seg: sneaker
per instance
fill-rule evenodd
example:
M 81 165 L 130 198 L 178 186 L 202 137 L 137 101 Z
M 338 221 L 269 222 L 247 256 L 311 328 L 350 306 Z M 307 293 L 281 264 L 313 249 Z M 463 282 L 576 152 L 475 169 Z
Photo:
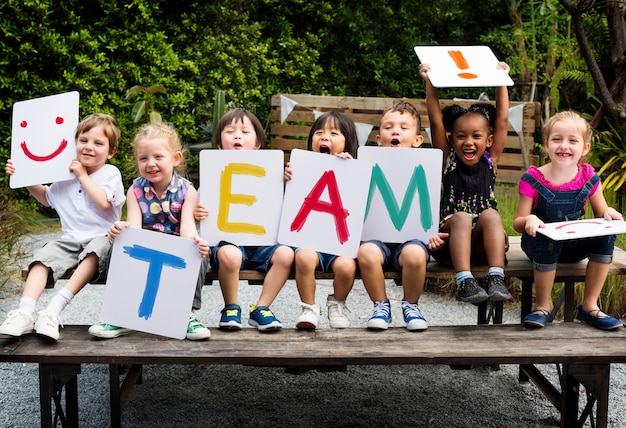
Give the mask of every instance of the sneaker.
M 422 315 L 417 302 L 412 304 L 407 301 L 402 301 L 402 305 L 401 303 L 404 318 L 406 325 L 407 330 L 412 331 L 420 331 L 428 329 L 428 323 Z
M 367 322 L 367 328 L 374 330 L 387 330 L 392 318 L 391 313 L 391 309 L 389 300 L 382 302 L 374 302 L 374 309 L 372 317 L 369 318 Z
M 194 341 L 199 340 L 204 340 L 210 338 L 210 331 L 205 325 L 198 321 L 194 312 L 193 311 L 190 315 L 187 328 L 186 339 Z
M 498 275 L 486 275 L 482 280 L 482 287 L 487 291 L 489 301 L 502 301 L 506 300 L 511 299 L 511 295 L 505 285 L 505 277 Z
M 315 304 L 308 304 L 301 302 L 300 304 L 302 307 L 302 313 L 296 322 L 296 328 L 302 330 L 315 330 L 318 324 L 321 310 L 319 305 Z
M 485 290 L 481 287 L 476 279 L 472 277 L 468 277 L 457 283 L 456 296 L 456 300 L 471 303 L 478 303 L 488 299 L 489 296 Z
M 116 326 L 104 323 L 93 325 L 89 328 L 88 332 L 93 336 L 106 339 L 115 338 L 124 335 L 129 334 L 134 332 L 134 330 L 126 328 Z
M 241 306 L 234 304 L 229 304 L 224 307 L 221 312 L 221 317 L 219 323 L 219 328 L 223 330 L 239 330 L 242 328 L 241 315 Z
M 60 317 L 57 315 L 52 313 L 45 310 L 39 312 L 37 321 L 35 325 L 35 330 L 36 334 L 49 338 L 55 341 L 59 340 L 59 333 Z
M 609 330 L 623 326 L 623 322 L 609 315 L 605 314 L 605 316 L 598 316 L 601 311 L 599 310 L 593 310 L 588 312 L 583 310 L 580 304 L 577 308 L 577 320 L 590 323 L 596 327 L 605 330 Z
M 18 337 L 32 332 L 34 328 L 34 322 L 32 316 L 18 310 L 13 310 L 8 313 L 7 318 L 1 326 L 0 324 L 0 335 L 6 335 L 16 337 Z
M 250 312 L 249 325 L 256 327 L 260 331 L 269 331 L 278 330 L 282 328 L 282 323 L 277 319 L 269 308 L 265 306 L 257 306 L 251 303 L 250 308 Z
M 345 313 L 349 311 L 345 304 L 345 301 L 339 301 L 335 299 L 334 295 L 328 295 L 327 300 L 328 315 L 330 327 L 335 328 L 346 328 L 350 327 L 350 322 L 348 318 Z

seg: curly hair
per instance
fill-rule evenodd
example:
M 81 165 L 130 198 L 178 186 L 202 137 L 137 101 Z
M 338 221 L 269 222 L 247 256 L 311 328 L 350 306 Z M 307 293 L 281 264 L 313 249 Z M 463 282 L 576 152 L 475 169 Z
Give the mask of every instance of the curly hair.
M 472 105 L 467 109 L 456 104 L 446 107 L 442 110 L 443 120 L 443 124 L 446 131 L 451 132 L 456 121 L 460 117 L 468 113 L 477 113 L 483 115 L 488 122 L 491 131 L 495 122 L 496 109 L 491 103 L 477 103 Z

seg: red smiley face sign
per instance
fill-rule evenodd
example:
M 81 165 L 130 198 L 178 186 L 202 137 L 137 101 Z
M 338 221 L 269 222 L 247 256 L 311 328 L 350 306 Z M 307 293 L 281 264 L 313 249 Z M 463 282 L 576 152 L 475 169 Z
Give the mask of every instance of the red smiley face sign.
M 10 179 L 10 187 L 15 188 L 66 180 L 74 178 L 68 168 L 75 155 L 74 134 L 78 123 L 79 95 L 77 91 L 61 94 L 18 102 L 14 104 L 13 111 L 11 157 L 15 167 L 15 172 Z

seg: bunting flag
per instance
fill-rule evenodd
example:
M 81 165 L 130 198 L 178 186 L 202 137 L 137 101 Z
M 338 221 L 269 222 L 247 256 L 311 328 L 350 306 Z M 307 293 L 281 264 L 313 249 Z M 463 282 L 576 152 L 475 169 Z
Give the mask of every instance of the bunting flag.
M 282 95 L 280 95 L 281 105 L 281 124 L 285 122 L 286 119 L 293 110 L 297 104 L 298 103 Z
M 508 113 L 508 120 L 511 125 L 517 134 L 519 135 L 523 128 L 523 111 L 526 104 L 521 104 L 514 107 L 509 108 Z
M 316 120 L 323 114 L 322 112 L 315 110 L 313 110 L 314 116 Z
M 429 141 L 431 145 L 433 145 L 431 132 L 431 128 L 429 127 L 424 128 L 424 130 L 426 133 L 428 137 L 428 141 Z
M 366 143 L 368 139 L 370 133 L 373 128 L 373 125 L 369 124 L 355 122 L 355 127 L 356 127 L 359 146 L 364 146 Z

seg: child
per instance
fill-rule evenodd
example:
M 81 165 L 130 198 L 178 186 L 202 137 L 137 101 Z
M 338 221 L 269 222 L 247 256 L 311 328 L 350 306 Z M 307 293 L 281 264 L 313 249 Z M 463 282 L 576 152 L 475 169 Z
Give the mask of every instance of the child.
M 374 240 L 361 243 L 357 258 L 364 286 L 370 298 L 374 303 L 374 312 L 367 322 L 367 328 L 374 330 L 386 330 L 391 322 L 391 308 L 385 289 L 384 269 L 389 270 L 401 271 L 404 296 L 401 304 L 406 327 L 410 331 L 418 331 L 427 329 L 428 325 L 418 306 L 418 301 L 423 290 L 427 264 L 429 260 L 429 251 L 439 248 L 443 243 L 444 234 L 431 238 L 428 245 L 418 239 L 414 239 L 400 244 L 388 244 Z M 385 110 L 381 118 L 380 133 L 376 138 L 378 145 L 391 148 L 396 147 L 410 148 L 420 146 L 423 139 L 420 134 L 421 122 L 419 114 L 413 105 L 407 102 L 399 102 Z
M 330 294 L 327 298 L 328 315 L 330 326 L 334 328 L 346 328 L 350 326 L 350 322 L 346 314 L 347 310 L 345 303 L 348 295 L 352 288 L 356 271 L 356 261 L 348 257 L 340 256 L 317 252 L 313 250 L 298 248 L 295 254 L 295 277 L 298 290 L 301 300 L 302 314 L 296 322 L 296 328 L 314 330 L 318 325 L 320 314 L 320 306 L 315 303 L 315 291 L 316 287 L 315 274 L 316 269 L 323 271 L 332 271 L 334 275 L 333 286 L 334 294 Z M 313 124 L 308 137 L 308 150 L 320 153 L 325 153 L 348 159 L 357 157 L 358 139 L 354 123 L 343 113 L 331 111 L 324 113 L 317 118 Z M 288 164 L 285 170 L 285 180 L 290 180 L 292 175 L 291 169 Z
M 498 212 L 494 191 L 498 162 L 506 141 L 508 125 L 508 92 L 506 86 L 496 87 L 496 108 L 487 103 L 474 104 L 468 110 L 456 105 L 440 109 L 437 91 L 432 85 L 427 73 L 431 68 L 426 64 L 421 64 L 420 73 L 426 82 L 426 94 L 433 146 L 443 150 L 444 163 L 449 162 L 444 170 L 442 189 L 440 231 L 450 234 L 446 246 L 432 254 L 439 263 L 452 265 L 456 275 L 456 299 L 463 302 L 478 303 L 485 300 L 498 301 L 510 299 L 511 295 L 506 288 L 504 272 L 505 254 L 508 238 L 503 228 L 502 221 Z M 480 285 L 470 271 L 472 262 L 488 264 L 489 272 Z M 497 67 L 508 72 L 509 66 L 501 62 Z
M 124 227 L 142 228 L 194 239 L 198 246 L 200 254 L 203 258 L 207 256 L 209 249 L 208 243 L 199 237 L 193 216 L 193 211 L 199 199 L 192 183 L 181 176 L 184 172 L 182 144 L 175 129 L 170 125 L 160 123 L 143 125 L 138 131 L 134 140 L 134 152 L 140 174 L 133 182 L 127 193 L 127 221 L 117 221 L 110 228 L 108 234 L 110 239 L 117 237 Z M 186 336 L 187 340 L 202 340 L 210 337 L 210 331 L 198 321 L 195 312 L 201 306 L 197 291 L 189 319 Z M 90 326 L 89 333 L 94 336 L 102 338 L 112 338 L 132 332 L 133 330 L 102 323 Z
M 87 116 L 78 124 L 75 135 L 76 147 L 76 157 L 68 167 L 76 178 L 47 186 L 37 185 L 27 187 L 37 201 L 56 210 L 61 221 L 62 235 L 60 239 L 49 242 L 35 253 L 34 259 L 31 263 L 18 308 L 9 312 L 7 320 L 0 326 L 0 334 L 17 337 L 33 331 L 33 314 L 37 301 L 48 283 L 54 283 L 71 269 L 76 269 L 62 289 L 52 298 L 45 310 L 40 311 L 34 328 L 36 333 L 56 341 L 59 337 L 60 314 L 78 292 L 88 283 L 105 274 L 106 257 L 111 245 L 106 235 L 109 226 L 120 218 L 125 198 L 121 174 L 115 166 L 105 163 L 116 153 L 120 139 L 120 131 L 114 118 L 105 114 L 96 113 Z M 16 170 L 10 158 L 6 165 L 6 173 L 12 175 Z
M 590 202 L 594 215 L 609 220 L 622 220 L 622 215 L 606 203 L 599 178 L 591 165 L 581 162 L 590 151 L 592 130 L 588 122 L 575 112 L 565 110 L 551 117 L 543 128 L 544 146 L 550 161 L 539 168 L 533 166 L 522 176 L 519 186 L 520 196 L 514 218 L 514 229 L 522 234 L 522 249 L 533 262 L 536 297 L 536 308 L 522 320 L 525 325 L 533 327 L 545 327 L 550 317 L 552 287 L 554 282 L 557 262 L 573 262 L 588 258 L 583 301 L 577 308 L 577 319 L 589 322 L 598 328 L 607 330 L 623 326 L 622 322 L 600 311 L 598 301 L 612 259 L 615 240 L 615 235 L 563 241 L 554 241 L 537 232 L 538 228 L 545 227 L 545 223 L 580 219 L 584 213 L 586 201 Z
M 238 303 L 239 269 L 254 269 L 266 272 L 260 297 L 255 305 L 250 304 L 249 324 L 263 332 L 282 329 L 282 325 L 269 308 L 287 280 L 294 261 L 294 252 L 291 247 L 280 245 L 252 247 L 241 247 L 222 241 L 211 250 L 211 267 L 217 271 L 225 306 L 221 313 L 219 328 L 225 330 L 238 330 L 242 329 L 241 316 L 241 308 Z M 217 148 L 225 150 L 256 150 L 261 149 L 265 141 L 263 126 L 255 115 L 242 107 L 227 111 L 219 122 L 215 132 Z M 209 214 L 203 205 L 199 204 L 193 214 L 198 222 L 202 220 Z

